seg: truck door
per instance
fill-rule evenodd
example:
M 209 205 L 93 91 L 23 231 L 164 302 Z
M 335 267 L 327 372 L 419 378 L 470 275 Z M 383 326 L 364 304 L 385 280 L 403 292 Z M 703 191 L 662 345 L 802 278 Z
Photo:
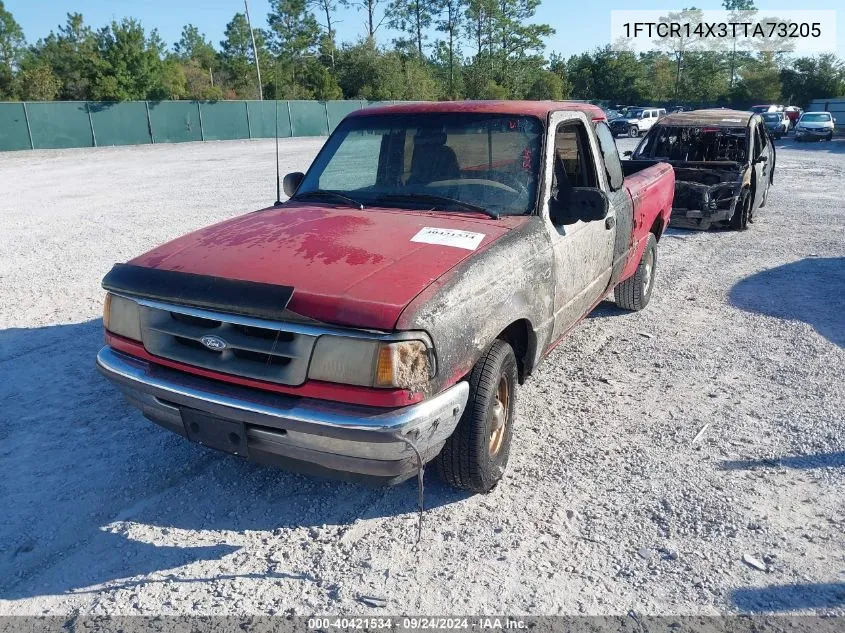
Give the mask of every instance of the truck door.
M 754 171 L 756 184 L 754 192 L 753 208 L 755 209 L 759 207 L 764 197 L 771 178 L 770 171 L 773 167 L 774 159 L 774 155 L 771 149 L 770 142 L 762 120 L 755 117 L 753 125 L 753 134 L 754 138 L 753 147 L 753 162 L 752 167 Z
M 556 112 L 551 115 L 547 141 L 546 172 L 543 211 L 548 232 L 554 246 L 555 304 L 553 339 L 557 339 L 606 293 L 612 269 L 616 216 L 613 205 L 605 219 L 586 222 L 578 220 L 567 224 L 556 225 L 550 220 L 548 204 L 549 197 L 557 194 L 561 187 L 596 187 L 606 191 L 604 170 L 599 168 L 601 161 L 594 134 L 590 133 L 585 115 L 579 112 Z

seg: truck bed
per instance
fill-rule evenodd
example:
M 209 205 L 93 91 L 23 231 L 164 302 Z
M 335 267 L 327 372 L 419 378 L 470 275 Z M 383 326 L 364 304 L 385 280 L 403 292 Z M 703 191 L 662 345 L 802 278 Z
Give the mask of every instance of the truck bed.
M 653 160 L 628 160 L 621 162 L 625 176 L 624 185 L 633 202 L 633 225 L 631 229 L 631 241 L 626 262 L 621 277 L 623 281 L 635 272 L 645 245 L 647 237 L 654 227 L 657 238 L 668 224 L 671 212 L 675 188 L 675 175 L 671 165 Z

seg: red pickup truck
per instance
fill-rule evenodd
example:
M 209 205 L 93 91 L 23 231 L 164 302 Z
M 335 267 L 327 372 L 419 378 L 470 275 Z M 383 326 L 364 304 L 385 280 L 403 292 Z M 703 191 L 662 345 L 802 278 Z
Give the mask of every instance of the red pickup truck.
M 674 176 L 670 165 L 623 166 L 601 109 L 587 104 L 560 102 L 461 102 L 412 104 L 364 109 L 346 117 L 325 143 L 307 173 L 288 174 L 283 183 L 290 200 L 186 235 L 114 268 L 104 277 L 106 346 L 98 353 L 98 366 L 149 419 L 194 441 L 259 462 L 344 478 L 396 483 L 413 475 L 434 458 L 447 483 L 474 491 L 488 491 L 503 477 L 512 439 L 516 390 L 554 345 L 611 291 L 620 307 L 637 311 L 647 305 L 654 286 L 656 248 L 673 208 Z

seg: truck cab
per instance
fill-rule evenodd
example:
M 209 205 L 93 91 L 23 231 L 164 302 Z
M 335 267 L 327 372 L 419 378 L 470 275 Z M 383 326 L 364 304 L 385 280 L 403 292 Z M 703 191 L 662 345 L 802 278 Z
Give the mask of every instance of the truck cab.
M 602 110 L 589 104 L 558 102 L 460 102 L 398 105 L 361 110 L 344 118 L 307 170 L 284 178 L 289 201 L 191 233 L 114 267 L 104 279 L 106 346 L 98 353 L 97 366 L 149 419 L 193 441 L 251 460 L 315 474 L 387 484 L 411 478 L 433 459 L 447 483 L 476 492 L 490 491 L 504 474 L 517 425 L 514 414 L 516 393 L 556 343 L 610 291 L 623 309 L 645 309 L 654 288 L 657 244 L 669 219 L 675 182 L 670 165 L 658 164 L 624 170 Z

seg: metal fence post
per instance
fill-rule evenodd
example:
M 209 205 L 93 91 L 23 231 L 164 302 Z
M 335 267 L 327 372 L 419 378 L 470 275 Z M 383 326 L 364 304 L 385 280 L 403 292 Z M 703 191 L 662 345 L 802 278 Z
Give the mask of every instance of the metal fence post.
M 287 103 L 287 107 L 289 122 L 290 137 L 294 137 L 292 122 L 292 118 L 291 111 L 290 102 L 289 100 L 285 103 Z
M 30 145 L 32 150 L 34 150 L 34 144 L 29 120 L 28 116 L 28 112 L 26 102 L 23 102 L 23 106 L 25 118 L 28 134 Z
M 90 104 L 87 100 L 85 103 L 91 132 L 92 136 L 93 143 L 93 147 L 97 147 L 97 142 L 96 135 L 93 124 L 90 107 Z
M 328 100 L 324 102 L 324 106 L 326 118 L 327 128 L 327 134 L 331 132 L 331 125 L 329 116 L 328 105 Z
M 146 113 L 151 142 L 153 144 L 155 144 L 155 137 L 150 114 L 149 105 L 148 101 L 144 101 L 146 110 Z
M 249 112 L 248 101 L 244 101 L 246 110 L 246 114 L 248 130 L 248 138 L 252 139 L 251 126 L 250 114 Z
M 203 123 L 201 107 L 201 103 L 198 99 L 197 103 L 199 118 L 200 129 L 201 135 L 201 140 L 203 141 L 205 140 L 204 136 Z

